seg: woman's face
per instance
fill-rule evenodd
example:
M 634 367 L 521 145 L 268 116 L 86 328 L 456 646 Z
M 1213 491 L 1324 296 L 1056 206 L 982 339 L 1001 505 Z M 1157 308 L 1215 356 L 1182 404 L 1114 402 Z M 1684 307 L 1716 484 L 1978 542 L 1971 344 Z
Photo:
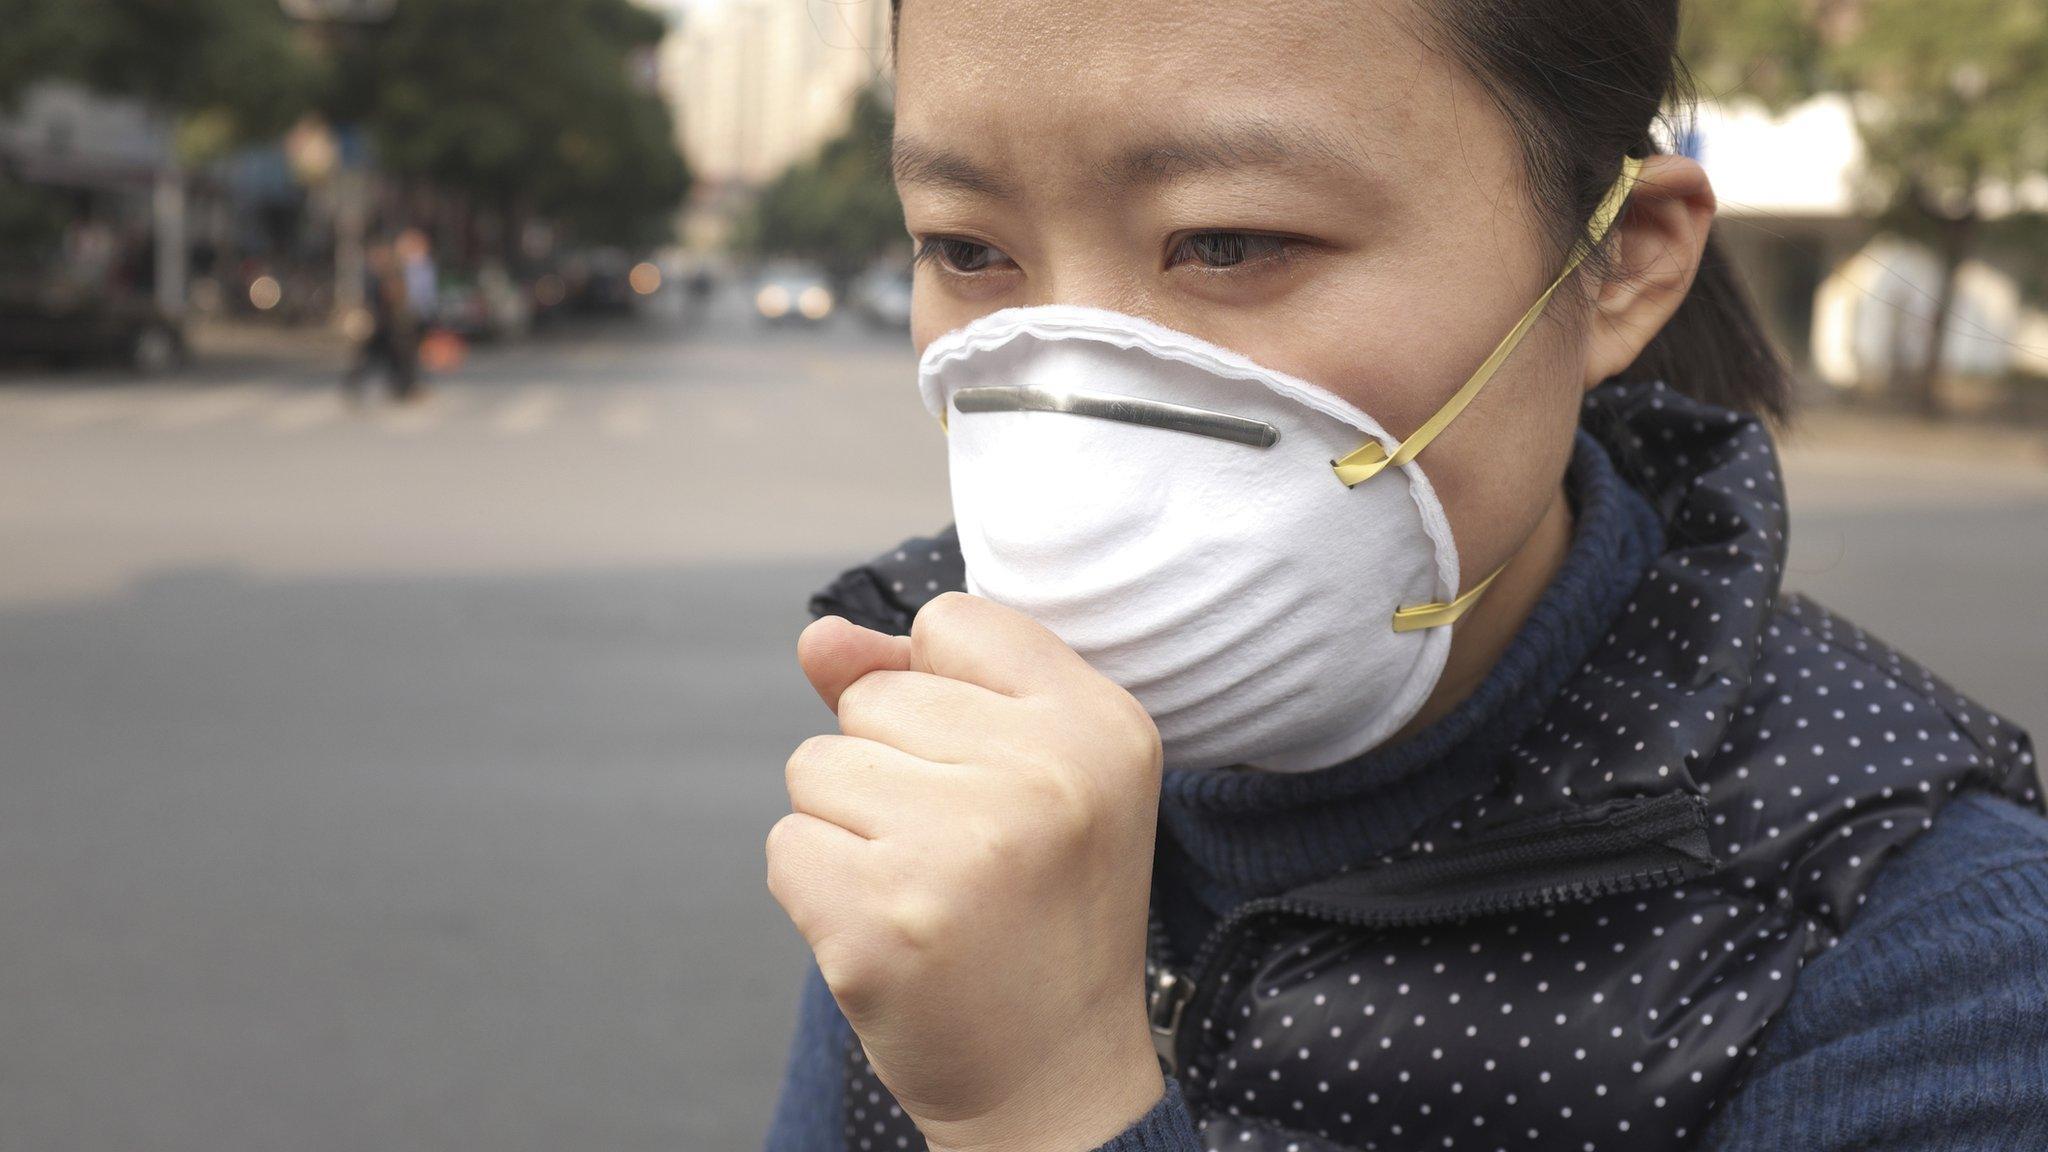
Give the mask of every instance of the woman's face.
M 1058 303 L 1107 307 L 1186 331 L 1338 393 L 1403 437 L 1456 392 L 1559 270 L 1558 257 L 1544 248 L 1509 123 L 1462 66 L 1427 49 L 1409 30 L 1410 0 L 1284 0 L 1255 4 L 1190 4 L 1183 0 L 905 0 L 897 41 L 896 175 L 909 230 L 919 246 L 912 333 L 920 352 L 934 337 L 1002 307 Z M 1585 346 L 1565 291 L 1476 401 L 1419 460 L 1446 504 L 1467 572 L 1482 574 L 1509 559 L 1558 499 L 1587 367 Z

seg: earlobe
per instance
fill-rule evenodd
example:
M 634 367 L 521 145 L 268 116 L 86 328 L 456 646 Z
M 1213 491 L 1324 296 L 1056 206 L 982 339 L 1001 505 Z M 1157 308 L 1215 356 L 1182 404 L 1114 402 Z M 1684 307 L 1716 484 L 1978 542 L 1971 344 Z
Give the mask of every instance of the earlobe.
M 1628 367 L 1676 312 L 1690 288 L 1698 268 L 1716 208 L 1715 194 L 1704 170 L 1696 161 L 1683 156 L 1657 155 L 1648 158 L 1626 209 L 1608 241 L 1615 276 L 1600 286 L 1592 299 L 1587 338 L 1584 388 L 1589 390 Z

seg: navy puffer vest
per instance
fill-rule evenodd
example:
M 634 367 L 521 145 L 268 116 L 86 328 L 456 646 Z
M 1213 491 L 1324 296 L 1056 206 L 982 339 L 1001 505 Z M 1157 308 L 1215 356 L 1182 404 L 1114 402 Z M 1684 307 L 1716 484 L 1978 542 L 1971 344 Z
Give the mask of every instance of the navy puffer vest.
M 1761 425 L 1653 385 L 1594 392 L 1584 422 L 1663 517 L 1667 547 L 1586 662 L 1502 761 L 1493 786 L 1448 811 L 1397 854 L 1235 910 L 1193 956 L 1178 956 L 1157 930 L 1147 972 L 1157 1043 L 1212 1148 L 1303 1152 L 1333 1149 L 1676 1149 L 1688 1147 L 1733 1090 L 1806 961 L 1839 939 L 1876 874 L 1957 791 L 1985 788 L 2039 808 L 2027 736 L 1867 634 L 1802 598 L 1779 595 L 1786 515 L 1776 455 Z M 812 610 L 903 633 L 920 604 L 963 581 L 951 531 L 911 542 L 841 576 L 812 601 Z M 857 1042 L 848 1049 L 848 1149 L 920 1148 L 923 1142 L 863 1062 Z

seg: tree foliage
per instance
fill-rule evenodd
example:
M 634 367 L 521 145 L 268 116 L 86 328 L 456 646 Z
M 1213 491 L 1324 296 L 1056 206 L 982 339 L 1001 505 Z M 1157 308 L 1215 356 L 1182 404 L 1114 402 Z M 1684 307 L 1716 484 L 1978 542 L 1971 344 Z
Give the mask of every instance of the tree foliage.
M 1697 72 L 1716 90 L 1757 96 L 1777 108 L 1826 90 L 1851 94 L 1871 173 L 1885 193 L 1926 198 L 1924 207 L 1943 217 L 1968 213 L 1968 198 L 1990 181 L 2008 183 L 2048 171 L 2048 6 L 2037 0 L 1858 0 L 1718 0 L 1691 8 L 1687 44 Z
M 370 130 L 380 168 L 403 179 L 453 192 L 516 216 L 539 215 L 567 224 L 584 240 L 638 242 L 664 235 L 689 183 L 666 105 L 636 73 L 667 29 L 662 17 L 627 0 L 402 0 L 385 25 L 313 27 L 295 24 L 273 0 L 0 0 L 0 107 L 40 78 L 70 78 L 107 93 L 136 96 L 175 116 L 187 160 L 200 160 L 236 144 L 276 136 L 307 110 Z
M 664 232 L 689 183 L 667 108 L 652 88 L 636 83 L 632 66 L 641 53 L 651 52 L 666 28 L 660 17 L 625 0 L 404 0 L 390 23 L 349 37 L 337 47 L 330 116 L 371 126 L 381 166 L 395 173 L 461 191 L 488 205 L 565 220 L 585 239 L 628 242 Z
M 319 63 L 273 0 L 0 0 L 0 105 L 11 104 L 30 83 L 46 77 L 73 80 L 105 93 L 138 97 L 181 120 L 181 138 L 202 153 L 276 133 L 309 106 L 322 78 Z
M 869 88 L 856 95 L 846 129 L 823 145 L 816 156 L 789 168 L 763 191 L 739 230 L 738 246 L 755 254 L 796 256 L 816 261 L 835 277 L 845 279 L 904 239 L 903 215 L 888 168 L 887 154 L 894 116 L 881 90 Z
M 1982 197 L 1988 186 L 2012 188 L 2048 172 L 2048 5 L 2036 0 L 1718 0 L 1691 6 L 1684 46 L 1704 87 L 1722 96 L 1752 94 L 1777 109 L 1824 91 L 1848 93 L 1866 155 L 1866 172 L 1882 226 L 1932 245 L 1945 268 L 1926 365 L 1912 384 L 1926 408 L 1937 407 L 1936 379 L 1956 270 L 1983 241 Z M 2016 236 L 2034 233 L 2026 224 L 2005 222 L 1999 231 Z

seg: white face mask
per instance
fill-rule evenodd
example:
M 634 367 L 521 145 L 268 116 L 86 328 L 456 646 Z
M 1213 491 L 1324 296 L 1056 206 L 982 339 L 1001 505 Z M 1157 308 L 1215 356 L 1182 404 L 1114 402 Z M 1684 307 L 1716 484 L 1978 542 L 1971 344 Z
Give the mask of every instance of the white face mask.
M 1352 404 L 1320 388 L 1144 319 L 1091 308 L 1050 306 L 1002 310 L 934 341 L 922 356 L 919 379 L 924 405 L 947 425 L 954 513 L 970 592 L 1020 610 L 1040 622 L 1144 705 L 1159 729 L 1168 767 L 1198 769 L 1240 765 L 1301 772 L 1342 762 L 1382 743 L 1417 714 L 1442 676 L 1454 621 L 1477 599 L 1493 573 L 1468 588 L 1444 509 L 1414 456 L 1478 393 L 1582 255 L 1584 247 L 1459 393 L 1404 443 Z M 1593 224 L 1596 243 L 1635 176 L 1632 161 Z

